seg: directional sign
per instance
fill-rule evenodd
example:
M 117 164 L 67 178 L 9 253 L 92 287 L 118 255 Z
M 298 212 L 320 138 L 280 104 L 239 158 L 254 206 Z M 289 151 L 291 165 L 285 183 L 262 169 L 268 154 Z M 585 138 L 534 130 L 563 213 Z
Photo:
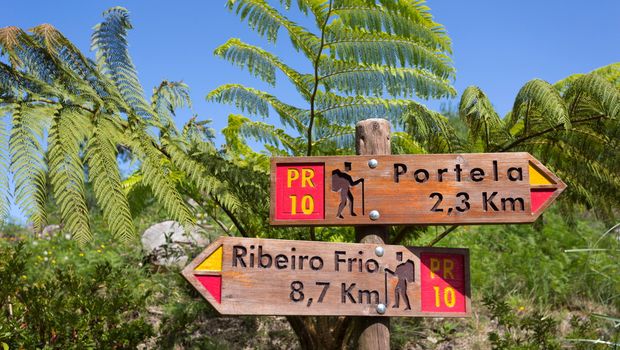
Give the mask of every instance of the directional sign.
M 183 270 L 183 276 L 222 314 L 249 315 L 326 315 L 462 317 L 470 315 L 469 256 L 468 249 L 434 248 L 421 248 L 390 245 L 336 243 L 223 237 L 214 242 Z
M 544 210 L 567 186 L 529 153 L 514 153 L 451 154 L 380 156 L 341 156 L 274 158 L 271 162 L 271 200 L 270 223 L 274 225 L 295 226 L 312 226 L 390 224 L 473 224 L 496 223 L 532 223 Z

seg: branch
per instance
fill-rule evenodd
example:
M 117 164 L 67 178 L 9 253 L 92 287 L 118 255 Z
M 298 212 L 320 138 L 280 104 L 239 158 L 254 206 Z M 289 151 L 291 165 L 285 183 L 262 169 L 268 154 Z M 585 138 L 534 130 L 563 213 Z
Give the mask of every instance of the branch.
M 231 232 L 230 234 L 230 229 L 227 227 L 225 225 L 222 221 L 212 216 L 212 218 L 218 225 L 228 236 L 232 236 Z
M 31 99 L 25 100 L 9 98 L 2 98 L 0 101 L 8 103 L 44 103 L 52 105 L 60 104 L 63 108 L 66 107 L 77 107 L 91 113 L 95 113 L 95 110 L 91 109 L 88 108 L 81 105 L 71 104 L 64 104 L 60 102 L 42 98 L 40 99 Z
M 424 226 L 405 225 L 398 228 L 396 235 L 393 240 L 391 240 L 390 244 L 399 245 L 404 239 L 406 235 L 412 232 L 415 232 L 419 230 L 424 228 Z M 419 234 L 418 234 L 416 238 L 419 238 Z
M 319 79 L 318 71 L 319 67 L 319 62 L 321 57 L 322 51 L 325 45 L 325 29 L 332 11 L 332 0 L 330 0 L 327 14 L 324 22 L 321 29 L 321 41 L 319 49 L 316 57 L 314 61 L 314 85 L 312 94 L 310 98 L 310 120 L 308 125 L 307 138 L 308 145 L 307 148 L 307 156 L 312 156 L 312 130 L 314 122 L 315 115 L 314 106 L 316 95 L 318 91 Z
M 457 228 L 460 226 L 456 225 L 453 225 L 447 229 L 434 239 L 428 246 L 431 247 L 438 243 L 440 241 Z
M 239 231 L 242 237 L 249 237 L 246 231 L 243 226 L 237 218 L 236 218 L 232 212 L 219 202 L 215 196 L 210 196 L 210 197 L 226 214 L 231 220 L 235 226 Z
M 558 124 L 558 125 L 545 129 L 541 131 L 518 139 L 514 141 L 508 145 L 498 150 L 500 152 L 504 152 L 518 145 L 523 142 L 528 140 L 545 134 L 550 132 L 557 131 L 565 130 L 564 124 Z M 583 119 L 572 121 L 571 120 L 571 124 L 575 124 L 584 123 L 601 119 L 605 119 L 605 115 L 598 115 L 600 116 L 595 116 Z

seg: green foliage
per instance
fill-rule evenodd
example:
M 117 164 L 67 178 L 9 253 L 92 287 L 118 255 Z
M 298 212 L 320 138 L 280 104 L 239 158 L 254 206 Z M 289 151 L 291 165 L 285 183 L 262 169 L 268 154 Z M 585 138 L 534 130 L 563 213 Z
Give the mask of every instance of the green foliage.
M 616 174 L 620 172 L 620 147 L 617 141 L 620 135 L 620 84 L 617 78 L 620 70 L 620 63 L 614 63 L 585 74 L 575 74 L 553 84 L 536 79 L 525 84 L 516 96 L 513 109 L 501 120 L 484 93 L 477 87 L 467 87 L 461 98 L 459 113 L 468 130 L 468 141 L 464 148 L 469 151 L 498 152 L 511 151 L 528 151 L 539 159 L 568 185 L 566 192 L 559 199 L 565 215 L 570 218 L 575 205 L 584 205 L 587 209 L 596 208 L 595 213 L 600 217 L 612 222 L 620 205 L 620 197 L 616 195 L 620 190 L 620 183 Z
M 15 180 L 15 201 L 32 223 L 36 232 L 41 232 L 47 221 L 46 209 L 48 181 L 60 210 L 60 218 L 65 228 L 82 244 L 92 238 L 88 213 L 98 205 L 113 236 L 124 241 L 134 238 L 135 230 L 131 215 L 130 199 L 126 195 L 136 193 L 130 189 L 123 191 L 117 158 L 120 149 L 122 155 L 140 163 L 140 170 L 133 185 L 145 189 L 159 201 L 173 219 L 185 224 L 193 222 L 193 218 L 178 183 L 171 175 L 180 171 L 174 167 L 181 165 L 207 197 L 216 188 L 201 179 L 209 175 L 195 162 L 187 162 L 189 148 L 183 145 L 186 137 L 198 149 L 216 155 L 212 145 L 212 133 L 204 123 L 193 120 L 179 132 L 172 121 L 176 108 L 191 107 L 188 86 L 182 83 L 164 81 L 155 88 L 149 103 L 146 99 L 128 50 L 127 35 L 131 25 L 128 11 L 119 6 L 103 12 L 104 20 L 94 28 L 91 47 L 96 56 L 96 63 L 87 58 L 55 28 L 47 24 L 37 26 L 26 32 L 16 27 L 0 28 L 0 52 L 9 63 L 0 62 L 0 116 L 10 115 L 12 127 L 8 144 L 10 159 L 0 159 L 0 164 L 8 164 Z M 9 193 L 7 177 L 0 178 L 0 217 L 7 215 Z M 0 149 L 6 148 L 6 130 L 3 123 L 0 127 Z M 96 202 L 88 203 L 84 189 L 91 184 Z M 219 191 L 223 203 L 233 206 L 235 202 Z M 182 159 L 171 159 L 171 153 Z M 173 148 L 173 152 L 168 152 L 167 147 Z
M 134 348 L 154 334 L 152 327 L 145 319 L 145 308 L 151 289 L 137 283 L 146 277 L 137 264 L 128 265 L 112 250 L 117 248 L 100 243 L 93 246 L 79 248 L 75 241 L 66 239 L 60 235 L 50 240 L 0 241 L 0 307 L 4 315 L 0 319 L 0 342 L 8 345 L 10 349 L 63 348 Z M 16 236 L 18 240 L 25 236 Z
M 515 315 L 508 304 L 498 296 L 487 296 L 483 301 L 486 307 L 490 310 L 492 318 L 497 320 L 500 331 L 491 331 L 488 336 L 494 350 L 509 350 L 507 349 L 533 350 L 538 349 L 543 350 L 558 350 L 562 348 L 557 340 L 556 334 L 558 331 L 558 321 L 542 313 L 538 310 L 522 315 Z
M 561 328 L 559 320 L 547 312 L 543 312 L 539 307 L 535 307 L 530 310 L 520 306 L 517 311 L 506 301 L 504 296 L 491 294 L 483 297 L 483 303 L 490 313 L 491 319 L 497 323 L 497 328 L 487 334 L 493 350 L 509 350 L 560 349 L 569 344 L 571 349 L 596 350 L 613 349 L 617 346 L 618 332 L 613 326 L 605 325 L 605 320 L 598 315 L 587 317 L 573 315 L 568 321 L 571 330 L 565 337 L 561 337 Z
M 89 123 L 87 118 L 76 108 L 63 108 L 54 115 L 49 133 L 50 144 L 49 153 L 50 183 L 53 187 L 56 200 L 60 207 L 61 216 L 64 220 L 67 228 L 75 236 L 77 240 L 83 242 L 91 238 L 89 225 L 88 214 L 84 193 L 84 179 L 83 166 L 80 154 L 80 145 L 85 136 L 85 130 Z
M 277 42 L 279 29 L 285 29 L 295 48 L 307 60 L 312 71 L 305 73 L 296 70 L 275 55 L 261 48 L 243 42 L 239 39 L 231 39 L 216 49 L 215 54 L 248 71 L 252 75 L 272 85 L 276 85 L 276 72 L 282 73 L 296 88 L 306 105 L 301 107 L 291 105 L 266 92 L 235 84 L 222 85 L 207 96 L 208 100 L 231 104 L 252 115 L 269 116 L 271 108 L 277 113 L 283 126 L 291 130 L 285 130 L 262 124 L 248 121 L 239 130 L 245 136 L 252 136 L 265 143 L 272 153 L 297 155 L 332 154 L 339 148 L 351 148 L 353 131 L 350 126 L 357 121 L 372 117 L 386 117 L 397 126 L 406 124 L 406 119 L 400 117 L 406 113 L 415 114 L 415 107 L 421 107 L 418 103 L 397 97 L 442 97 L 454 95 L 456 90 L 449 84 L 455 73 L 449 58 L 450 42 L 442 26 L 434 22 L 423 2 L 381 1 L 297 1 L 301 13 L 314 19 L 315 28 L 309 30 L 289 20 L 290 1 L 282 1 L 283 9 L 261 0 L 228 1 L 228 7 L 249 23 L 249 27 L 273 43 Z
M 40 140 L 43 136 L 42 115 L 52 112 L 49 108 L 43 109 L 39 106 L 20 102 L 12 105 L 12 129 L 9 143 L 11 162 L 10 169 L 14 176 L 15 186 L 15 201 L 31 218 L 35 229 L 40 230 L 46 223 L 46 217 L 44 209 L 46 198 L 45 188 L 46 180 L 44 171 L 45 167 L 43 152 Z M 8 185 L 6 189 L 8 194 Z
M 483 294 L 511 295 L 543 305 L 562 306 L 581 300 L 589 300 L 616 309 L 620 309 L 620 303 L 616 295 L 620 285 L 618 261 L 620 245 L 615 237 L 600 234 L 604 231 L 602 225 L 587 218 L 577 220 L 572 227 L 563 220 L 557 210 L 550 210 L 544 214 L 544 226 L 540 227 L 510 225 L 502 226 L 483 226 L 472 228 L 461 228 L 453 233 L 442 243 L 451 246 L 466 246 L 470 248 L 471 253 L 472 289 Z M 576 247 L 591 247 L 597 242 L 597 247 L 607 247 L 605 252 L 564 253 Z

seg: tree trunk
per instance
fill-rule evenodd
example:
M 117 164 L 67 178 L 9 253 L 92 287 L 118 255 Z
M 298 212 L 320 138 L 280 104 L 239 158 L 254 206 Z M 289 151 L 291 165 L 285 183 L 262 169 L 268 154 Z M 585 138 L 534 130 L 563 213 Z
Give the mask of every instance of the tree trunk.
M 335 350 L 346 349 L 349 345 L 366 350 L 378 350 L 389 349 L 390 340 L 389 317 L 314 317 L 288 316 L 287 318 L 298 338 L 301 348 L 305 350 Z M 384 119 L 367 119 L 356 124 L 356 154 L 361 155 L 382 155 L 391 154 L 390 135 L 390 123 Z M 388 226 L 356 226 L 356 240 L 361 243 L 385 244 L 387 240 Z
M 359 155 L 387 155 L 391 154 L 390 132 L 390 125 L 388 121 L 384 119 L 368 119 L 356 123 L 356 153 Z M 390 345 L 390 326 L 388 317 L 356 317 L 353 327 L 352 334 L 352 339 L 357 345 L 358 349 L 364 350 L 379 349 L 389 349 Z M 361 243 L 386 244 L 389 228 L 386 226 L 374 226 L 359 226 L 355 228 L 357 241 Z

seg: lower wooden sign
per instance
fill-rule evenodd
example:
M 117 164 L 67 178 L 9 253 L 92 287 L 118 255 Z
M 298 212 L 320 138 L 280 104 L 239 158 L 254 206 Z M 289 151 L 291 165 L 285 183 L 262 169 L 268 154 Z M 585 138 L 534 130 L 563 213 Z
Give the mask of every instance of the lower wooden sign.
M 469 253 L 467 249 L 415 247 L 387 245 L 341 243 L 221 237 L 210 245 L 181 272 L 185 278 L 222 314 L 249 315 L 316 315 L 466 317 L 470 315 Z

